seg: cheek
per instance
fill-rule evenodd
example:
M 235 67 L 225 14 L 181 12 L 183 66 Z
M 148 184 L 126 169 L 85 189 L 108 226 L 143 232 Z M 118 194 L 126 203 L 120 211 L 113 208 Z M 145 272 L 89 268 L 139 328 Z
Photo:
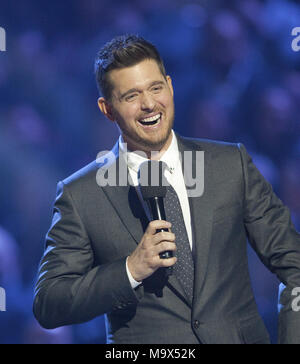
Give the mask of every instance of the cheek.
M 131 106 L 131 107 L 125 109 L 120 111 L 119 115 L 121 120 L 127 124 L 131 124 L 137 117 L 138 113 L 137 115 L 138 108 L 132 105 Z
M 163 106 L 165 108 L 167 108 L 172 107 L 173 103 L 173 99 L 171 95 L 170 94 L 166 94 L 164 95 L 160 95 L 162 96 L 158 98 L 157 102 Z

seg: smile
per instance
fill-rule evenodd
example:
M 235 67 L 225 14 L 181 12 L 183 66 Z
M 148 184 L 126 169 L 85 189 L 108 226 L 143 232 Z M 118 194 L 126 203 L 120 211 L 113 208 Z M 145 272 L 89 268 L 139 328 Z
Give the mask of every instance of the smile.
M 159 123 L 161 119 L 161 113 L 155 115 L 144 119 L 138 120 L 140 124 L 142 124 L 144 126 L 151 126 L 155 125 Z

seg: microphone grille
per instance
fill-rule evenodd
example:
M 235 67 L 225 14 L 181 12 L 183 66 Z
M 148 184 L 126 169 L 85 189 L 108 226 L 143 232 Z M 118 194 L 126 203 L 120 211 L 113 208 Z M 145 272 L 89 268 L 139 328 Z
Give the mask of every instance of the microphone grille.
M 140 189 L 143 199 L 147 200 L 154 197 L 160 197 L 164 198 L 166 194 L 168 182 L 164 176 L 164 172 L 167 167 L 166 163 L 161 161 L 149 160 L 142 163 L 139 170 L 138 174 Z

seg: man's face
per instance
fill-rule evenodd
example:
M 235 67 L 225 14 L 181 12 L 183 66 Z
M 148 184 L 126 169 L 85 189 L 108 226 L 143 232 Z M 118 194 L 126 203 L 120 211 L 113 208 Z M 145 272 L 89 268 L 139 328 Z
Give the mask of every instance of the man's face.
M 172 130 L 174 119 L 174 110 L 173 91 L 171 79 L 168 75 L 166 80 L 160 71 L 157 63 L 153 60 L 145 60 L 134 66 L 112 71 L 109 75 L 112 86 L 112 94 L 111 103 L 107 103 L 109 110 L 109 118 L 117 123 L 122 134 L 124 140 L 128 145 L 128 149 L 133 150 L 139 150 L 147 152 L 155 151 L 159 151 L 168 147 L 172 139 L 171 128 Z M 101 103 L 99 98 L 99 106 L 102 112 Z

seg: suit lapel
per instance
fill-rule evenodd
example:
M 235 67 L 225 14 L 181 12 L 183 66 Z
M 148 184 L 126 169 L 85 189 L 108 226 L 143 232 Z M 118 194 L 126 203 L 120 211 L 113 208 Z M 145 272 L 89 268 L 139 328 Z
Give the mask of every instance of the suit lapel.
M 136 243 L 139 243 L 144 233 L 145 226 L 147 223 L 147 218 L 138 198 L 134 187 L 130 186 L 126 187 L 120 186 L 114 187 L 104 187 L 104 191 L 119 217 Z
M 126 182 L 125 185 L 120 185 L 120 171 L 127 176 L 128 171 L 127 166 L 124 171 L 124 165 L 120 167 L 119 148 L 119 143 L 117 143 L 112 150 L 115 159 L 113 161 L 111 156 L 109 166 L 105 166 L 107 173 L 111 173 L 115 182 L 116 182 L 114 186 L 106 185 L 103 190 L 116 212 L 120 219 L 127 229 L 130 234 L 137 244 L 139 243 L 149 222 L 136 192 L 135 187 Z M 124 182 L 124 175 L 123 180 Z
M 210 162 L 211 157 L 209 153 L 205 151 L 204 156 L 204 189 L 202 195 L 197 197 L 189 197 L 189 201 L 193 235 L 193 254 L 195 266 L 194 297 L 194 303 L 199 301 L 201 289 L 204 281 L 207 268 L 210 245 L 212 229 L 213 203 L 214 200 L 213 196 L 211 163 Z M 177 134 L 178 147 L 182 157 L 182 162 L 184 159 L 182 154 L 186 151 L 191 151 L 194 153 L 201 150 L 198 145 L 189 140 L 182 138 Z M 193 171 L 196 171 L 196 159 L 194 154 L 192 159 Z M 189 179 L 189 175 L 184 177 Z

